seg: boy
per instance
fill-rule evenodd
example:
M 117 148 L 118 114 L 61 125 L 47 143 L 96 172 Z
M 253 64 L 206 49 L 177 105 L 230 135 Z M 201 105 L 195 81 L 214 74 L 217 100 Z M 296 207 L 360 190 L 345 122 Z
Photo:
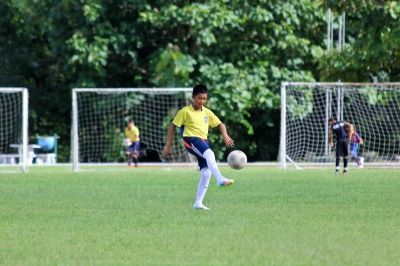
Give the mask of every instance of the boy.
M 363 145 L 363 140 L 360 136 L 356 131 L 354 127 L 353 129 L 354 129 L 352 136 L 351 134 L 350 143 L 350 148 L 351 156 L 356 162 L 359 168 L 363 168 L 363 164 L 364 158 L 360 156 L 358 156 L 358 153 L 360 145 Z
M 339 172 L 339 167 L 340 157 L 343 157 L 343 161 L 344 167 L 343 174 L 347 174 L 348 157 L 349 153 L 348 147 L 349 141 L 349 131 L 352 132 L 352 124 L 342 121 L 337 122 L 334 118 L 329 118 L 328 122 L 329 126 L 329 145 L 333 147 L 333 132 L 336 137 L 336 172 L 335 170 L 336 176 Z
M 132 159 L 136 168 L 138 165 L 138 160 L 140 149 L 140 145 L 139 130 L 135 125 L 133 120 L 129 118 L 127 126 L 125 130 L 125 136 L 131 143 L 132 144 L 128 146 L 126 150 L 126 153 L 128 165 L 130 168 L 131 166 Z
M 201 173 L 196 196 L 196 199 L 193 207 L 197 209 L 209 210 L 210 209 L 203 205 L 203 200 L 207 190 L 212 173 L 216 178 L 218 187 L 225 187 L 233 184 L 234 180 L 225 178 L 220 172 L 216 163 L 214 152 L 210 148 L 207 139 L 209 128 L 218 127 L 223 137 L 225 144 L 229 147 L 233 147 L 234 142 L 228 134 L 225 126 L 213 112 L 204 106 L 208 98 L 208 88 L 204 85 L 197 85 L 193 88 L 192 97 L 192 104 L 181 109 L 174 118 L 169 128 L 166 143 L 162 153 L 164 159 L 170 152 L 170 147 L 173 139 L 175 128 L 179 127 L 183 136 L 183 143 L 188 152 L 196 156 Z

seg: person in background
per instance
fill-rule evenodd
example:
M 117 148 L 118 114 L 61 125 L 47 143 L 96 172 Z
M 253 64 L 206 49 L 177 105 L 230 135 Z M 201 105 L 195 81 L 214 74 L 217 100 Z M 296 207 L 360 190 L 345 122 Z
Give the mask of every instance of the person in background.
M 335 173 L 338 174 L 340 169 L 339 165 L 341 156 L 343 159 L 343 174 L 347 174 L 348 159 L 349 151 L 349 134 L 352 130 L 352 126 L 349 122 L 339 121 L 339 122 L 332 118 L 329 118 L 328 122 L 329 126 L 329 145 L 333 147 L 333 135 L 337 136 L 336 137 L 336 169 Z
M 138 165 L 138 161 L 140 150 L 140 145 L 139 130 L 137 126 L 136 128 L 134 121 L 131 119 L 129 119 L 124 134 L 125 132 L 125 143 L 127 143 L 126 154 L 128 166 L 131 167 L 132 162 L 132 160 L 136 168 Z
M 364 166 L 364 158 L 360 156 L 359 157 L 359 153 L 360 145 L 364 145 L 364 141 L 361 137 L 356 130 L 354 126 L 353 127 L 353 132 L 350 138 L 350 150 L 351 158 L 353 158 L 357 164 L 359 168 L 363 168 Z

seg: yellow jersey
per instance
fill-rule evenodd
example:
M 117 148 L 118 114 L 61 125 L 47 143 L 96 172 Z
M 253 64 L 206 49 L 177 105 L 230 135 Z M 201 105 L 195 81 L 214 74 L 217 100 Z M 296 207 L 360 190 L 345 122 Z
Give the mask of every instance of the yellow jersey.
M 135 126 L 131 127 L 133 128 L 128 128 L 128 126 L 125 130 L 125 137 L 130 139 L 132 142 L 136 142 L 140 140 L 139 135 L 139 129 Z
M 217 116 L 210 110 L 208 108 L 202 107 L 201 110 L 196 111 L 192 105 L 183 108 L 179 111 L 173 120 L 173 124 L 178 127 L 183 127 L 183 137 L 197 137 L 203 139 L 207 139 L 208 133 L 208 129 L 216 127 L 222 123 Z

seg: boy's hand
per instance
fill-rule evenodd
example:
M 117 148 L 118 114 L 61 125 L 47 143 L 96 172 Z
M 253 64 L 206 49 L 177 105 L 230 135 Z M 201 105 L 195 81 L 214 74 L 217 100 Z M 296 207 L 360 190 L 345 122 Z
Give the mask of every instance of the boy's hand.
M 226 145 L 226 146 L 231 147 L 235 146 L 234 145 L 234 142 L 230 137 L 227 132 L 226 127 L 223 123 L 220 123 L 219 126 L 218 126 L 222 136 L 223 136 L 223 139 Z
M 226 146 L 231 147 L 235 146 L 234 145 L 234 140 L 232 139 L 227 135 L 226 135 L 224 136 L 223 137 L 224 141 L 226 145 Z
M 169 145 L 165 145 L 165 146 L 162 152 L 162 158 L 166 159 L 165 158 L 170 154 L 170 147 Z

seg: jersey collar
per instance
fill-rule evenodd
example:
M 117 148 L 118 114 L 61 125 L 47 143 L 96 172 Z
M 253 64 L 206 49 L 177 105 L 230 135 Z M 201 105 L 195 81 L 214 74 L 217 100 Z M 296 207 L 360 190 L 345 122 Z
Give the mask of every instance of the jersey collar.
M 200 108 L 200 110 L 196 110 L 193 106 L 193 104 L 190 105 L 192 110 L 196 112 L 198 112 L 201 111 L 199 112 L 203 111 L 203 107 Z

